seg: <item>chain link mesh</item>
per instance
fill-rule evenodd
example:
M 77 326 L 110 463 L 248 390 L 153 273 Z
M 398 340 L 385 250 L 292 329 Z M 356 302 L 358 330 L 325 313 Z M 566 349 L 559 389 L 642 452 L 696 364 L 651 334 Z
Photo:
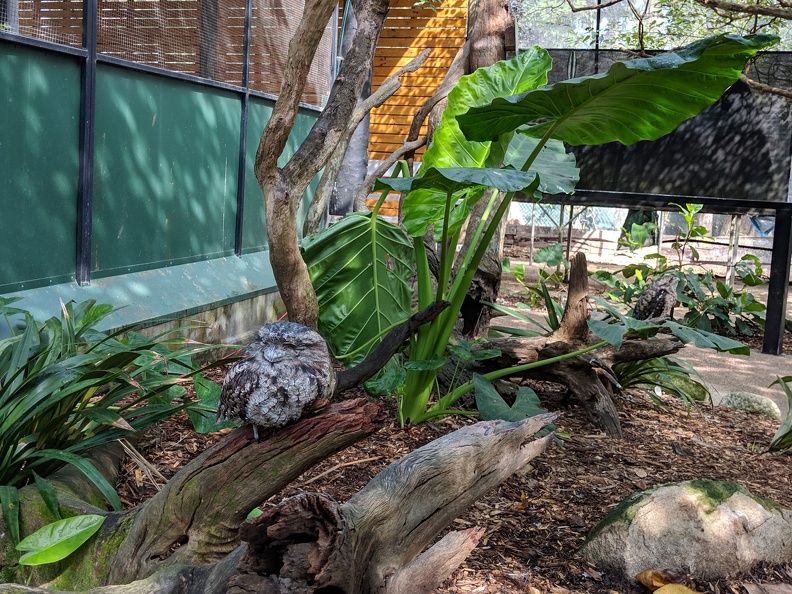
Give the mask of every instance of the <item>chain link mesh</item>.
M 245 25 L 245 0 L 98 0 L 97 51 L 102 54 L 138 63 L 236 85 L 243 85 Z M 304 0 L 253 0 L 249 88 L 275 95 L 279 92 L 289 44 L 303 13 Z M 27 37 L 74 47 L 82 47 L 83 0 L 0 0 L 0 28 Z M 327 100 L 332 82 L 332 27 L 329 21 L 312 64 L 302 99 L 307 104 L 322 107 Z

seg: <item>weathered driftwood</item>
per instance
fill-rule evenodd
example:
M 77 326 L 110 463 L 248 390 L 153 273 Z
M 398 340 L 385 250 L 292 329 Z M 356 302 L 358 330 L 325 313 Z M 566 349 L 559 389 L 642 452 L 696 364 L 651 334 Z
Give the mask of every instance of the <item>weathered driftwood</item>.
M 110 513 L 96 536 L 63 562 L 36 568 L 31 580 L 35 583 L 51 582 L 60 589 L 75 589 L 79 586 L 122 584 L 146 578 L 160 572 L 167 577 L 171 567 L 177 573 L 186 567 L 198 567 L 218 561 L 239 547 L 238 529 L 248 513 L 320 461 L 377 431 L 386 419 L 381 403 L 355 399 L 332 404 L 316 416 L 308 417 L 271 433 L 259 442 L 254 441 L 250 426 L 238 429 L 193 460 L 177 473 L 154 498 L 127 512 Z M 67 467 L 51 478 L 56 490 L 68 496 L 59 498 L 61 506 L 82 513 L 104 513 L 100 508 L 76 500 L 100 502 L 89 483 L 71 467 Z M 29 534 L 42 525 L 55 519 L 39 515 L 44 508 L 35 485 L 21 490 L 22 534 Z M 113 481 L 120 457 L 119 452 L 103 449 L 98 453 L 101 463 L 96 466 Z M 4 566 L 12 565 L 6 556 Z M 21 572 L 17 581 L 23 581 Z
M 617 411 L 612 398 L 615 378 L 610 368 L 615 363 L 647 359 L 675 353 L 684 345 L 675 338 L 663 336 L 653 340 L 625 340 L 618 351 L 610 346 L 559 362 L 528 370 L 513 376 L 557 382 L 567 387 L 573 397 L 579 401 L 593 423 L 613 438 L 622 438 L 622 433 Z M 572 260 L 567 302 L 559 329 L 547 336 L 529 337 L 508 337 L 492 339 L 476 347 L 483 349 L 493 348 L 501 351 L 501 356 L 466 366 L 465 374 L 482 373 L 540 361 L 571 353 L 601 341 L 589 332 L 587 321 L 589 312 L 588 301 L 588 279 L 585 255 L 579 252 Z M 456 366 L 452 360 L 447 367 Z M 450 378 L 449 373 L 439 379 Z
M 351 401 L 332 406 L 327 412 L 278 430 L 258 444 L 252 441 L 250 428 L 239 430 L 189 465 L 153 500 L 131 514 L 111 514 L 112 533 L 103 529 L 79 554 L 90 570 L 111 565 L 110 575 L 72 575 L 71 587 L 107 584 L 84 590 L 96 594 L 177 594 L 266 593 L 293 594 L 323 592 L 411 594 L 431 591 L 463 561 L 484 533 L 479 528 L 450 533 L 432 546 L 433 540 L 471 504 L 545 450 L 552 435 L 534 440 L 535 433 L 555 417 L 544 415 L 518 423 L 484 422 L 463 428 L 414 451 L 388 467 L 347 503 L 340 505 L 327 496 L 308 493 L 293 497 L 236 529 L 254 501 L 259 503 L 278 490 L 299 465 L 290 458 L 314 459 L 330 442 L 349 441 L 374 427 L 382 412 L 376 405 Z M 49 591 L 42 587 L 0 584 L 0 593 Z M 113 551 L 111 543 L 123 538 L 124 522 L 133 523 L 122 546 Z M 255 469 L 252 460 L 261 458 L 262 450 L 269 452 L 261 469 Z
M 188 464 L 151 500 L 141 506 L 112 567 L 109 583 L 120 583 L 148 576 L 165 566 L 177 564 L 198 565 L 216 561 L 230 552 L 239 544 L 237 529 L 250 512 L 318 462 L 379 430 L 385 417 L 378 403 L 357 399 L 333 404 L 323 414 L 303 419 L 276 432 L 270 438 L 255 442 L 250 427 L 240 428 L 219 444 L 203 453 Z
M 553 419 L 553 415 L 543 415 L 520 423 L 484 422 L 466 427 L 432 442 L 392 464 L 345 504 L 339 505 L 326 495 L 304 494 L 285 501 L 281 506 L 245 523 L 240 533 L 249 546 L 239 566 L 239 575 L 231 578 L 229 592 L 293 593 L 342 592 L 349 594 L 383 591 L 404 594 L 433 590 L 461 563 L 483 534 L 477 530 L 451 533 L 430 548 L 433 539 L 474 502 L 544 451 L 552 436 L 534 439 L 535 433 Z

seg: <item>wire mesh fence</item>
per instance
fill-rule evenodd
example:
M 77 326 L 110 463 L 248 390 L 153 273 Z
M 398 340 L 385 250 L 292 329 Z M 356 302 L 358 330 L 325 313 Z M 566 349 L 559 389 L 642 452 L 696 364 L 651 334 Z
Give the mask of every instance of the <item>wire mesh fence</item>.
M 244 83 L 246 1 L 242 0 L 97 0 L 97 52 L 115 58 L 240 86 Z M 289 42 L 295 31 L 303 12 L 304 0 L 252 0 L 249 89 L 275 95 L 279 93 Z M 75 47 L 83 46 L 83 0 L 0 0 L 0 29 L 29 38 Z M 333 30 L 329 21 L 312 64 L 302 99 L 304 103 L 320 107 L 326 103 L 332 82 Z
M 82 26 L 83 0 L 0 0 L 0 27 L 12 33 L 48 42 L 75 47 L 82 47 Z

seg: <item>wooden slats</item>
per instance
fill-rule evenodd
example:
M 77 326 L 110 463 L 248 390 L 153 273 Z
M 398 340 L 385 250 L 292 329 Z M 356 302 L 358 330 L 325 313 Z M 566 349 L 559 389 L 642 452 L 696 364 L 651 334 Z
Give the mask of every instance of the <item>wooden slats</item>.
M 203 0 L 97 0 L 98 22 L 97 50 L 101 53 L 144 64 L 209 78 L 238 85 L 242 84 L 242 65 L 244 42 L 245 0 L 214 0 L 216 7 L 208 21 L 201 8 L 209 4 Z M 304 8 L 304 0 L 254 0 L 251 57 L 251 88 L 276 94 L 280 88 L 288 45 Z M 77 47 L 82 45 L 82 0 L 18 0 L 19 31 L 22 35 Z M 321 107 L 329 94 L 331 70 L 332 29 L 328 26 L 311 68 L 302 101 Z M 207 32 L 214 37 L 213 43 L 206 41 Z M 201 63 L 202 55 L 215 57 Z M 203 48 L 200 40 L 204 34 Z
M 19 34 L 29 37 L 75 47 L 82 47 L 82 0 L 67 1 L 63 0 L 19 0 L 17 5 Z
M 405 58 L 409 60 L 419 55 L 423 50 L 423 48 L 403 47 L 387 47 L 379 44 L 376 51 L 375 60 L 383 60 L 387 57 Z M 433 47 L 431 54 L 430 59 L 441 58 L 448 58 L 453 59 L 459 49 L 449 48 L 443 48 Z
M 413 117 L 417 111 L 437 90 L 460 47 L 464 44 L 466 31 L 466 0 L 445 0 L 435 13 L 430 9 L 413 7 L 415 0 L 391 0 L 389 13 L 377 47 L 374 64 L 373 83 L 375 88 L 426 48 L 432 48 L 432 52 L 422 68 L 415 72 L 402 76 L 402 88 L 380 107 L 372 111 L 369 155 L 371 160 L 382 160 L 401 146 L 408 133 Z
M 379 213 L 380 215 L 388 217 L 398 217 L 399 211 L 399 197 L 392 198 L 388 197 L 380 208 Z M 366 203 L 369 210 L 373 210 L 378 201 L 378 197 L 374 198 L 367 198 Z

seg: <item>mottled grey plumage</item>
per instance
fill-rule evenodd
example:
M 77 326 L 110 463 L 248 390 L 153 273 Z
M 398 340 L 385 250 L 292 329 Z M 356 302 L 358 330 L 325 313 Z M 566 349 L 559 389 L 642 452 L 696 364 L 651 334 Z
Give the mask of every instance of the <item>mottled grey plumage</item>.
M 647 286 L 642 294 L 638 299 L 634 307 L 632 315 L 635 319 L 642 320 L 646 320 L 662 318 L 670 318 L 672 313 L 673 308 L 677 300 L 676 291 L 679 280 L 676 276 L 670 274 L 666 274 Z
M 224 382 L 217 413 L 218 420 L 227 419 L 239 420 L 253 425 L 254 434 L 258 440 L 258 428 L 277 428 L 300 418 L 305 410 L 315 401 L 332 393 L 335 382 L 335 375 L 330 355 L 324 339 L 314 330 L 302 325 L 290 322 L 276 322 L 263 326 L 248 347 L 244 358 L 236 363 L 229 369 Z

